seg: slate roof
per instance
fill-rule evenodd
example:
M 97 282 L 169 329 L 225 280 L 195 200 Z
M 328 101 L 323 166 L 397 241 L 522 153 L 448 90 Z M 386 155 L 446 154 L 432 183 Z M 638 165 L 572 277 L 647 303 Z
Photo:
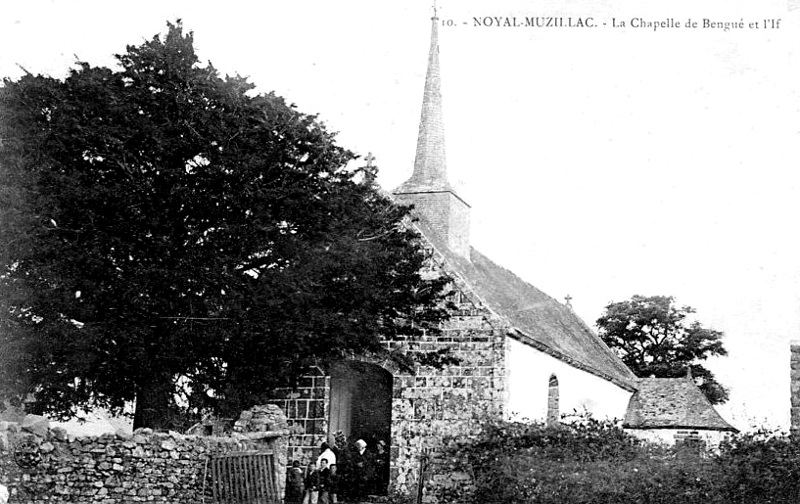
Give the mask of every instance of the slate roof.
M 470 261 L 452 252 L 426 224 L 423 217 L 416 224 L 423 235 L 444 258 L 449 269 L 460 276 L 467 285 L 485 304 L 490 310 L 507 321 L 511 329 L 509 335 L 515 339 L 548 354 L 573 366 L 612 382 L 630 391 L 635 390 L 636 377 L 630 370 L 574 312 L 571 308 L 559 302 L 520 278 L 510 271 L 496 264 L 472 247 Z
M 690 377 L 682 378 L 649 378 L 639 379 L 636 385 L 638 390 L 631 397 L 623 424 L 624 428 L 639 429 L 662 429 L 666 428 L 677 429 L 732 431 L 738 431 L 722 418 Z

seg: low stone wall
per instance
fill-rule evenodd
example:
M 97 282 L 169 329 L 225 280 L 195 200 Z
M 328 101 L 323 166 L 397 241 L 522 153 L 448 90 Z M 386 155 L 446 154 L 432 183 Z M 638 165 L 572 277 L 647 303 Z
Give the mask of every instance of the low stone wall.
M 686 444 L 690 446 L 696 446 L 714 452 L 718 451 L 721 442 L 731 436 L 731 433 L 726 431 L 704 430 L 674 429 L 633 429 L 627 428 L 623 430 L 632 436 L 652 444 L 667 446 L 673 446 L 681 444 Z
M 63 429 L 49 427 L 46 419 L 30 415 L 20 423 L 0 422 L 0 482 L 9 487 L 12 502 L 30 504 L 71 502 L 113 504 L 144 502 L 183 504 L 213 503 L 209 459 L 215 455 L 252 450 L 274 451 L 276 463 L 276 479 L 282 490 L 286 459 L 285 455 L 286 431 L 266 430 L 276 424 L 256 423 L 258 431 L 234 433 L 226 437 L 183 435 L 174 432 L 154 433 L 148 429 L 142 429 L 131 435 L 122 434 L 77 438 L 67 435 Z M 249 420 L 267 417 L 264 411 L 249 412 Z M 244 430 L 254 427 L 250 421 L 238 425 Z

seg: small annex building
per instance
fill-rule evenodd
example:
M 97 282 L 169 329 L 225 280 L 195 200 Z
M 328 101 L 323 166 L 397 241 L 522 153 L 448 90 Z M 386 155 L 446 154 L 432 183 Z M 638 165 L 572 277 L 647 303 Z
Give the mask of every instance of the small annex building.
M 434 15 L 415 163 L 410 179 L 391 193 L 398 202 L 414 205 L 417 221 L 409 224 L 416 227 L 433 256 L 425 275 L 447 275 L 453 286 L 451 315 L 438 334 L 429 334 L 412 341 L 401 336 L 385 340 L 386 350 L 403 352 L 449 350 L 462 362 L 441 370 L 422 366 L 412 370 L 401 369 L 391 361 L 361 355 L 303 377 L 295 388 L 278 389 L 270 402 L 286 412 L 290 432 L 288 460 L 308 461 L 317 455 L 321 442 L 363 439 L 373 448 L 380 440 L 388 446 L 389 468 L 376 492 L 415 492 L 422 455 L 435 451 L 445 437 L 469 434 L 484 417 L 526 417 L 532 420 L 557 422 L 562 412 L 587 411 L 597 418 L 622 419 L 637 385 L 633 373 L 571 309 L 498 265 L 469 245 L 470 207 L 448 183 L 442 112 L 437 23 Z
M 691 375 L 679 378 L 646 378 L 637 380 L 636 386 L 637 390 L 632 396 L 623 424 L 625 431 L 641 439 L 660 444 L 696 443 L 711 448 L 716 447 L 727 435 L 738 431 L 720 416 L 693 380 Z

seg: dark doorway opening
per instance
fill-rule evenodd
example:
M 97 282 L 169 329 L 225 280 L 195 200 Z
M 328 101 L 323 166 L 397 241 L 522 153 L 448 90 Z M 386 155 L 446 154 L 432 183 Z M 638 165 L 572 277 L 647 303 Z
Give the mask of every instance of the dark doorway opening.
M 329 437 L 335 436 L 337 432 L 342 432 L 347 438 L 348 445 L 344 450 L 353 450 L 355 441 L 362 439 L 366 441 L 371 463 L 371 476 L 370 493 L 383 496 L 387 493 L 389 481 L 389 458 L 391 438 L 391 411 L 393 378 L 390 372 L 376 365 L 355 361 L 348 361 L 335 364 L 331 370 Z

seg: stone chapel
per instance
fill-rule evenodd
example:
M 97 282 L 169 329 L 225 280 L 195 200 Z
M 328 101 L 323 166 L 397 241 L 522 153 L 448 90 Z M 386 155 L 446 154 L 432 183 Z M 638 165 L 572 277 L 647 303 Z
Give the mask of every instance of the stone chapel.
M 424 336 L 416 345 L 419 350 L 451 349 L 462 363 L 442 369 L 421 367 L 409 373 L 388 362 L 360 356 L 343 362 L 324 372 L 302 378 L 297 388 L 280 390 L 272 403 L 282 407 L 290 425 L 289 460 L 307 461 L 318 452 L 319 445 L 341 431 L 350 442 L 362 438 L 372 445 L 382 440 L 389 446 L 390 470 L 383 484 L 386 490 L 406 493 L 415 491 L 421 455 L 435 449 L 443 436 L 469 433 L 485 415 L 557 422 L 562 412 L 587 411 L 596 418 L 623 419 L 638 381 L 631 371 L 572 310 L 500 266 L 470 246 L 470 205 L 456 193 L 448 181 L 439 64 L 438 19 L 434 14 L 415 161 L 411 177 L 391 193 L 398 202 L 414 205 L 418 221 L 413 223 L 434 255 L 432 269 L 453 278 L 455 309 L 440 334 Z M 399 338 L 385 341 L 387 350 L 403 349 L 407 342 Z

